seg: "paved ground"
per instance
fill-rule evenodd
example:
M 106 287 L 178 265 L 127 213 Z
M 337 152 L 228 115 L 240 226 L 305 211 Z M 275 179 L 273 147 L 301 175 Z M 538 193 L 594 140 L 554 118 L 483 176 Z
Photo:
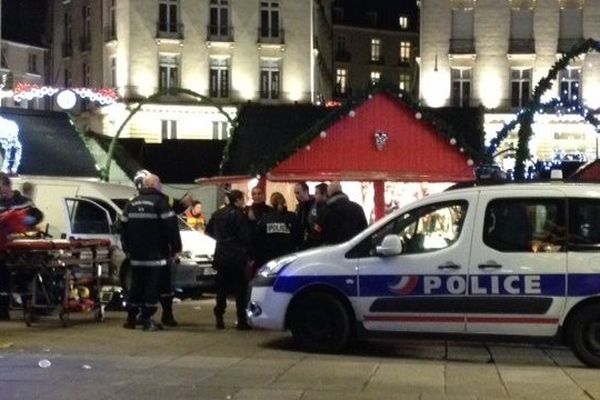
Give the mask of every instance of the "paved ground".
M 214 330 L 211 311 L 213 299 L 182 302 L 176 306 L 176 314 L 183 326 L 171 330 L 153 333 L 122 330 L 123 313 L 108 313 L 105 323 L 93 323 L 89 315 L 73 315 L 71 326 L 62 329 L 56 317 L 44 318 L 31 329 L 16 321 L 0 324 L 0 399 L 163 399 L 168 400 L 191 399 L 258 399 L 262 400 L 375 399 L 600 399 L 600 371 L 582 367 L 566 348 L 434 341 L 403 341 L 392 343 L 362 343 L 345 355 L 308 354 L 294 350 L 289 334 L 259 331 L 241 332 L 233 329 L 233 319 L 227 320 L 228 328 L 224 331 Z M 47 369 L 38 365 L 42 359 L 52 363 Z

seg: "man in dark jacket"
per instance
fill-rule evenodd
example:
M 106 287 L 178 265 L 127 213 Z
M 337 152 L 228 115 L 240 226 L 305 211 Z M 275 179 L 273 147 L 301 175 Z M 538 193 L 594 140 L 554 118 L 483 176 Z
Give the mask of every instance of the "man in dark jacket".
M 140 190 L 138 195 L 128 202 L 121 217 L 122 223 L 121 235 L 123 248 L 129 258 L 132 269 L 132 282 L 128 307 L 128 316 L 124 327 L 128 329 L 135 329 L 137 313 L 141 310 L 141 319 L 144 330 L 154 331 L 162 327 L 153 321 L 152 317 L 156 311 L 159 298 L 159 283 L 163 272 L 171 258 L 181 251 L 182 246 L 176 216 L 168 202 L 168 197 L 161 192 L 161 183 L 159 177 L 151 174 L 144 178 L 144 187 Z
M 315 200 L 313 196 L 310 195 L 308 186 L 306 182 L 299 182 L 294 185 L 294 194 L 298 202 L 295 212 L 298 220 L 298 225 L 302 235 L 302 242 L 301 247 L 306 248 L 310 246 L 309 239 L 312 227 L 310 226 L 309 219 L 310 212 Z
M 27 215 L 24 222 L 26 226 L 33 228 L 43 219 L 43 213 L 32 204 L 31 199 L 24 196 L 19 192 L 12 189 L 12 183 L 10 178 L 6 173 L 0 172 L 0 214 L 17 210 L 27 210 Z M 0 254 L 0 320 L 10 320 L 9 312 L 10 304 L 10 274 L 8 269 L 5 264 L 4 254 Z M 25 281 L 30 277 L 19 276 L 16 289 L 20 291 L 24 291 Z
M 347 195 L 343 193 L 340 182 L 332 182 L 328 188 L 328 192 L 329 198 L 326 203 L 325 207 L 320 210 L 317 224 L 322 230 L 324 244 L 336 244 L 344 242 L 350 239 L 363 230 L 368 226 L 364 211 L 360 205 L 350 200 Z
M 217 329 L 225 329 L 223 316 L 225 312 L 227 295 L 232 292 L 236 295 L 237 329 L 242 330 L 251 329 L 248 324 L 245 310 L 247 302 L 247 291 L 249 280 L 247 272 L 249 260 L 252 256 L 252 235 L 249 223 L 243 211 L 244 205 L 244 195 L 241 191 L 233 189 L 228 194 L 228 205 L 216 211 L 211 218 L 205 232 L 216 240 L 216 245 L 213 266 L 217 270 L 216 281 L 216 304 L 214 308 Z

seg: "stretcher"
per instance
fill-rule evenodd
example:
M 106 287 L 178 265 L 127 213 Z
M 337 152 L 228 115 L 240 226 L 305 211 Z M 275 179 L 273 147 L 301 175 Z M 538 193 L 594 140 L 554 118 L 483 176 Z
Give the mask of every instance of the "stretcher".
M 58 315 L 63 326 L 67 325 L 71 313 L 80 312 L 92 313 L 95 320 L 100 323 L 104 318 L 104 309 L 100 296 L 102 271 L 108 268 L 110 261 L 110 241 L 103 239 L 81 239 L 59 240 L 16 238 L 7 244 L 6 264 L 11 274 L 11 286 L 13 293 L 18 294 L 22 304 L 24 321 L 28 327 L 38 319 L 39 315 L 48 315 L 58 308 Z

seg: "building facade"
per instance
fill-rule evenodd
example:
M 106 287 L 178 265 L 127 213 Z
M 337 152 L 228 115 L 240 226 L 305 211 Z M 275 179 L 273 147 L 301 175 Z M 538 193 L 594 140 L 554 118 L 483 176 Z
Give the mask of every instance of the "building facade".
M 49 106 L 47 99 L 36 97 L 16 101 L 13 97 L 13 91 L 15 83 L 43 86 L 46 80 L 46 63 L 48 52 L 46 48 L 30 44 L 8 40 L 1 40 L 0 49 L 0 106 L 7 107 L 34 109 L 45 109 Z
M 150 142 L 159 142 L 164 139 L 226 139 L 230 128 L 227 117 L 210 104 L 218 104 L 231 118 L 235 118 L 238 104 L 249 101 L 266 103 L 315 102 L 328 97 L 332 90 L 330 47 L 331 29 L 328 1 L 301 0 L 54 0 L 52 7 L 52 66 L 57 85 L 67 87 L 107 87 L 116 89 L 120 99 L 118 104 L 97 109 L 83 103 L 78 106 L 90 129 L 110 135 L 114 134 L 137 103 L 167 88 L 184 88 L 201 96 L 176 95 L 160 96 L 145 104 L 123 130 L 122 137 L 141 137 Z
M 435 107 L 446 106 L 484 106 L 487 110 L 485 118 L 486 137 L 488 141 L 509 122 L 514 119 L 516 113 L 530 102 L 533 89 L 559 59 L 575 45 L 587 38 L 600 38 L 600 0 L 421 0 L 421 44 L 420 97 L 426 105 Z M 530 148 L 535 161 L 549 161 L 568 158 L 596 159 L 598 153 L 596 130 L 578 115 L 571 112 L 576 109 L 575 105 L 583 105 L 594 110 L 600 107 L 600 54 L 588 53 L 580 57 L 561 72 L 549 91 L 544 95 L 543 100 L 558 99 L 564 106 L 556 112 L 535 116 L 534 133 Z M 516 146 L 516 131 L 510 133 L 500 151 Z M 507 168 L 511 168 L 511 151 L 506 151 L 501 158 Z
M 396 1 L 336 0 L 333 4 L 333 52 L 335 85 L 334 90 L 334 97 L 340 99 L 366 91 L 378 84 L 396 87 L 409 92 L 418 93 L 418 70 L 416 62 L 419 43 L 418 35 L 419 29 L 418 9 L 415 1 Z

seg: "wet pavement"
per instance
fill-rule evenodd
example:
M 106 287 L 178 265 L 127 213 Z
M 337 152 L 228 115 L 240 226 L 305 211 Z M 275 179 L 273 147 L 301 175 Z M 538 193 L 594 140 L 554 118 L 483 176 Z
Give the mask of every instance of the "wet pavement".
M 158 332 L 131 331 L 121 328 L 125 313 L 109 312 L 104 323 L 95 323 L 91 314 L 74 314 L 65 329 L 56 316 L 43 317 L 29 329 L 20 321 L 0 322 L 0 399 L 168 399 L 270 400 L 365 399 L 600 399 L 600 371 L 582 366 L 567 348 L 524 344 L 499 344 L 472 342 L 406 340 L 360 343 L 342 355 L 314 354 L 296 350 L 288 332 L 238 331 L 234 328 L 233 304 L 229 305 L 225 331 L 216 331 L 212 315 L 213 298 L 178 303 L 174 309 L 181 326 Z

